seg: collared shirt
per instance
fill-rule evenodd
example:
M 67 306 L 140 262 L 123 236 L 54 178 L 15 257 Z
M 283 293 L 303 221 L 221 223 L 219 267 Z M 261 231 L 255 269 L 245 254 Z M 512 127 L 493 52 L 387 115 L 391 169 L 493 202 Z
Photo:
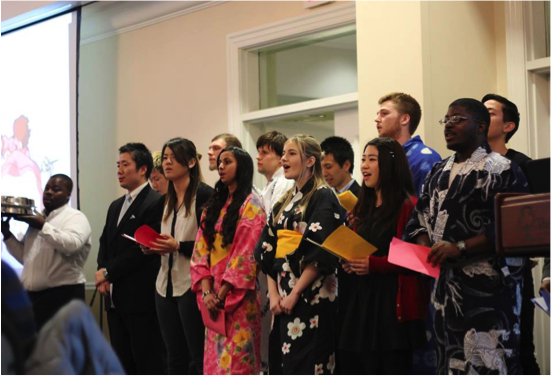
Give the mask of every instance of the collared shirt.
M 130 203 L 132 203 L 141 192 L 149 183 L 146 181 L 145 183 L 138 187 L 134 190 L 132 192 L 128 193 L 131 197 Z
M 286 179 L 284 176 L 283 166 L 279 169 L 278 169 L 262 192 L 260 194 L 264 208 L 268 218 L 272 210 L 273 206 L 281 196 L 293 187 L 295 183 L 293 180 Z
M 342 189 L 337 191 L 335 188 L 335 191 L 339 194 L 348 191 L 355 181 L 352 177 L 351 179 Z
M 130 207 L 132 203 L 145 187 L 148 183 L 149 182 L 146 182 L 131 192 L 126 194 L 125 196 L 125 200 L 121 209 L 117 223 L 117 225 L 120 223 L 129 207 Z
M 415 136 L 402 145 L 406 153 L 414 181 L 414 188 L 416 189 L 416 193 L 418 197 L 421 195 L 422 186 L 428 172 L 430 172 L 434 164 L 441 161 L 441 156 L 434 150 L 426 146 L 421 139 L 420 136 Z
M 85 215 L 81 212 L 66 204 L 51 212 L 46 218 L 42 231 L 29 227 L 22 241 L 17 240 L 13 235 L 5 241 L 8 251 L 24 266 L 22 274 L 22 283 L 27 291 L 41 291 L 48 288 L 82 283 L 86 282 L 83 268 L 91 248 L 91 227 Z
M 190 263 L 190 259 L 179 252 L 172 252 L 173 259 L 171 271 L 172 296 L 177 297 L 181 296 L 188 291 L 191 286 Z M 173 237 L 179 242 L 194 241 L 197 235 L 198 227 L 196 216 L 196 197 L 192 200 L 190 214 L 185 217 L 186 211 L 184 204 L 181 206 L 176 215 L 176 220 Z M 161 256 L 161 265 L 156 282 L 156 287 L 157 291 L 162 297 L 166 297 L 168 280 L 169 262 L 169 254 Z M 165 207 L 161 224 L 161 233 L 166 234 L 171 234 L 173 219 L 174 221 L 174 209 L 166 219 L 164 219 L 167 208 Z

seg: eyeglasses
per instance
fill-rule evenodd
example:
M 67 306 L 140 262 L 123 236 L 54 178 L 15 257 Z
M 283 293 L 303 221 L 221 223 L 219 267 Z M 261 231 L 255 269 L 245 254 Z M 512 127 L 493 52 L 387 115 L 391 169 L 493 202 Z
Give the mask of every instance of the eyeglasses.
M 458 115 L 456 115 L 449 118 L 445 118 L 438 121 L 441 125 L 445 125 L 449 123 L 453 123 L 454 124 L 459 122 L 463 120 L 471 119 L 472 120 L 476 120 L 480 121 L 480 120 L 475 118 L 462 116 Z

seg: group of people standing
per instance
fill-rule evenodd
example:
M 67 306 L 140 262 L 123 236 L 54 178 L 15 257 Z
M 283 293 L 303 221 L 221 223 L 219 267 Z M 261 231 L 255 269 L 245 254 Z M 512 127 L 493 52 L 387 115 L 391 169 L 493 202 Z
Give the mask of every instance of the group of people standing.
M 416 371 L 415 351 L 424 351 L 431 336 L 437 353 L 432 373 L 521 373 L 535 363 L 531 328 L 525 327 L 525 303 L 533 283 L 527 259 L 504 259 L 495 254 L 494 196 L 503 191 L 527 192 L 528 186 L 519 165 L 502 156 L 504 143 L 518 127 L 518 112 L 512 103 L 496 95 L 482 101 L 462 98 L 451 103 L 442 121 L 446 146 L 454 154 L 442 161 L 438 153 L 413 136 L 421 119 L 421 108 L 414 98 L 401 92 L 382 96 L 375 121 L 380 136 L 365 144 L 361 160 L 361 185 L 353 180 L 354 155 L 349 141 L 333 136 L 320 143 L 309 135 L 298 134 L 289 138 L 273 130 L 257 140 L 257 171 L 266 177 L 267 185 L 262 191 L 253 186 L 254 161 L 233 135 L 216 135 L 209 148 L 209 169 L 218 171 L 219 178 L 213 189 L 203 182 L 199 155 L 193 142 L 181 137 L 169 139 L 155 159 L 142 143 L 129 143 L 119 149 L 118 182 L 128 193 L 111 204 L 100 241 L 96 287 L 105 298 L 111 342 L 126 371 L 133 374 L 259 374 L 409 374 Z M 388 262 L 390 244 L 394 237 L 432 248 L 427 261 L 441 267 L 440 278 L 436 280 Z M 365 259 L 342 261 L 308 240 L 321 244 L 340 225 L 346 225 L 378 249 Z M 145 223 L 162 234 L 148 249 L 121 235 L 132 234 Z M 349 190 L 359 199 L 352 211 L 343 210 L 337 195 Z M 225 321 L 225 334 L 204 325 L 207 318 Z M 532 343 L 522 352 L 520 343 Z

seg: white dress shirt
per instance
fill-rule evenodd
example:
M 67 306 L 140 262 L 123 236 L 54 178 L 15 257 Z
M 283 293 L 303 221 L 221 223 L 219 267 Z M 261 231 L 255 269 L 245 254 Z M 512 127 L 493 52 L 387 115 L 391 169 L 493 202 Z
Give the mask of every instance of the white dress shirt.
M 117 224 L 118 225 L 124 216 L 126 212 L 131 205 L 132 203 L 141 192 L 149 183 L 146 181 L 145 183 L 135 189 L 131 192 L 126 194 L 125 196 L 125 200 L 123 203 L 123 205 L 119 214 L 119 218 Z
M 173 252 L 173 263 L 171 271 L 171 279 L 173 290 L 172 296 L 177 297 L 181 296 L 189 290 L 191 286 L 190 263 L 190 259 L 178 252 Z M 195 241 L 197 234 L 198 228 L 195 210 L 196 202 L 196 196 L 192 201 L 189 216 L 185 216 L 186 211 L 184 205 L 181 206 L 177 213 L 174 236 L 175 240 L 180 242 L 189 241 Z M 162 297 L 166 297 L 168 279 L 169 259 L 169 254 L 161 256 L 161 266 L 157 277 L 156 286 L 157 291 Z M 174 216 L 174 212 L 172 209 L 170 214 L 165 221 L 164 218 L 167 208 L 165 207 L 161 224 L 161 233 L 166 234 L 171 234 L 171 229 Z
M 22 282 L 27 291 L 40 291 L 50 288 L 66 285 L 72 285 L 86 282 L 83 268 L 91 248 L 91 227 L 85 215 L 81 212 L 66 204 L 51 212 L 46 218 L 42 231 L 29 227 L 22 241 L 17 240 L 13 235 L 5 241 L 8 251 L 23 265 Z
M 272 178 L 264 189 L 260 194 L 267 216 L 269 216 L 272 210 L 273 206 L 281 196 L 293 187 L 295 183 L 294 180 L 285 179 L 284 175 L 283 166 L 276 171 Z

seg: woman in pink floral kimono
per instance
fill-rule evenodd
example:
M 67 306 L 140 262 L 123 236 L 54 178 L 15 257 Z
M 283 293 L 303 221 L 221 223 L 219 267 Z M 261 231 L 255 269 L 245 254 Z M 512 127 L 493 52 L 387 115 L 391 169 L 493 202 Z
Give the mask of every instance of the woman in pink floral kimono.
M 220 179 L 215 186 L 215 191 L 210 201 L 205 206 L 191 261 L 192 290 L 196 292 L 199 305 L 208 310 L 210 317 L 216 319 L 224 310 L 225 318 L 226 337 L 207 327 L 205 337 L 204 374 L 258 374 L 260 369 L 260 295 L 257 280 L 257 267 L 254 257 L 254 248 L 266 223 L 266 216 L 259 197 L 252 190 L 253 163 L 249 154 L 240 148 L 228 147 L 221 152 L 218 159 L 218 170 Z

